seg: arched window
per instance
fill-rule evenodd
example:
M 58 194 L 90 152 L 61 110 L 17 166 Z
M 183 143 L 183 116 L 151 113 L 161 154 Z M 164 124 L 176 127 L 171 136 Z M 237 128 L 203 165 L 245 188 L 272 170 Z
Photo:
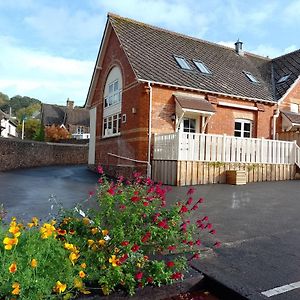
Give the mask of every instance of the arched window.
M 104 99 L 103 122 L 103 137 L 108 137 L 118 135 L 120 134 L 121 119 L 122 85 L 122 76 L 121 71 L 119 67 L 114 67 L 110 72 L 107 78 L 104 90 Z

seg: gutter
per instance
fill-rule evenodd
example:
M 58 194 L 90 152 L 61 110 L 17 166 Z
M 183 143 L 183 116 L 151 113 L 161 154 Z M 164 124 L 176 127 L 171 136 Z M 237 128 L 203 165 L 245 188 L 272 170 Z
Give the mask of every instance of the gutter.
M 274 141 L 276 138 L 276 124 L 277 118 L 278 118 L 280 113 L 279 108 L 277 108 L 275 114 L 273 116 L 273 131 L 272 136 Z
M 171 84 L 161 82 L 151 81 L 153 80 L 136 79 L 140 82 L 151 84 L 161 85 L 164 86 L 178 88 L 186 90 L 199 92 L 206 93 L 214 94 L 223 96 L 232 97 L 240 99 L 255 101 L 270 103 L 275 105 L 278 102 L 262 99 L 256 98 L 252 98 L 241 96 L 236 95 L 217 92 L 201 89 L 188 87 L 186 86 L 182 86 Z
M 150 178 L 151 176 L 151 147 L 152 129 L 152 87 L 150 82 L 148 82 L 149 94 L 149 122 L 148 127 L 149 125 L 148 136 L 148 155 L 147 172 L 147 177 Z

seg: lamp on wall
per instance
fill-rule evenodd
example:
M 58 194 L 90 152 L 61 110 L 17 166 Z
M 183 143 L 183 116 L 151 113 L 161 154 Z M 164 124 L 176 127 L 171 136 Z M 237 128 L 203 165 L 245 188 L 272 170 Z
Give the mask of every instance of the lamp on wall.
M 174 122 L 176 119 L 176 114 L 174 112 L 171 116 L 171 120 Z

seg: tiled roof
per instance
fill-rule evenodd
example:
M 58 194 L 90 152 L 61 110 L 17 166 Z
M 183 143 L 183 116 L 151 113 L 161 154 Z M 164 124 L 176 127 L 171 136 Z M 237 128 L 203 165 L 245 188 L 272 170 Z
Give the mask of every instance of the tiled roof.
M 300 126 L 300 115 L 299 113 L 295 113 L 286 111 L 281 111 L 281 112 L 290 122 L 294 124 L 299 124 Z
M 174 96 L 176 99 L 179 105 L 183 108 L 209 112 L 214 112 L 216 111 L 210 102 L 202 98 L 198 97 L 192 97 L 188 95 L 180 94 L 174 94 Z
M 54 124 L 57 125 L 70 125 L 89 126 L 89 112 L 87 109 L 75 107 L 74 109 L 63 106 L 47 104 L 42 104 L 42 122 L 45 126 Z
M 252 99 L 259 99 L 269 101 L 278 101 L 300 74 L 300 50 L 291 53 L 272 60 L 268 58 L 245 52 L 243 56 L 236 53 L 234 49 L 180 34 L 122 17 L 109 13 L 109 20 L 129 60 L 137 79 L 145 80 L 207 91 Z M 192 70 L 184 70 L 180 68 L 174 59 L 174 55 L 184 57 L 192 68 Z M 192 60 L 201 60 L 213 74 L 202 74 L 196 67 Z M 292 74 L 285 83 L 275 85 L 279 78 L 288 71 Z M 245 71 L 251 73 L 260 83 L 251 83 L 244 73 Z
M 282 56 L 277 58 L 272 61 L 274 73 L 275 91 L 275 95 L 277 100 L 281 98 L 286 92 L 293 83 L 300 75 L 300 50 L 298 50 L 291 53 Z M 290 75 L 287 80 L 281 83 L 277 83 L 279 79 L 286 75 Z

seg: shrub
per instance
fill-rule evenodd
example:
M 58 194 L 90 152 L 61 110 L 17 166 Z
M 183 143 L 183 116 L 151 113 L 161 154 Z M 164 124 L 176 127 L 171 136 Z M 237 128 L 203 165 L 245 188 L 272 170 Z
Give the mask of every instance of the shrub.
M 208 216 L 203 216 L 194 222 L 190 219 L 191 213 L 196 212 L 204 199 L 193 200 L 194 189 L 190 189 L 187 196 L 188 200 L 183 203 L 179 202 L 171 206 L 166 206 L 165 197 L 168 189 L 159 184 L 155 184 L 149 179 L 144 180 L 139 174 L 135 174 L 134 182 L 125 182 L 123 178 L 119 178 L 117 182 L 109 181 L 103 174 L 102 168 L 99 168 L 100 177 L 98 186 L 95 192 L 90 192 L 90 202 L 93 198 L 97 203 L 97 208 L 84 212 L 82 208 L 78 207 L 71 211 L 65 211 L 59 223 L 51 222 L 45 224 L 41 227 L 37 227 L 37 219 L 33 218 L 26 228 L 13 219 L 7 231 L 1 231 L 0 236 L 3 241 L 0 251 L 0 263 L 3 267 L 3 274 L 0 280 L 1 291 L 0 296 L 19 296 L 23 299 L 38 299 L 49 296 L 54 293 L 68 298 L 79 292 L 88 293 L 86 287 L 97 284 L 105 295 L 109 294 L 119 288 L 125 289 L 131 295 L 135 293 L 136 288 L 148 285 L 160 285 L 172 283 L 176 280 L 182 279 L 190 261 L 200 257 L 201 244 L 199 233 L 215 234 L 212 224 L 208 222 Z M 215 242 L 215 247 L 219 246 L 219 242 Z

